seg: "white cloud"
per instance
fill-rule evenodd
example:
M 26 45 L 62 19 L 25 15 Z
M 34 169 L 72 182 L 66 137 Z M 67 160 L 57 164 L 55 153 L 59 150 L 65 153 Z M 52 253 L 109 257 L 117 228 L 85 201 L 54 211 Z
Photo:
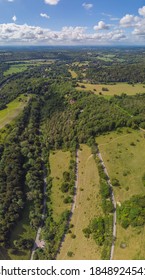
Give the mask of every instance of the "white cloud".
M 132 33 L 133 35 L 142 36 L 140 37 L 145 36 L 145 19 L 144 18 L 140 20 L 140 23 L 139 21 Z
M 97 41 L 97 43 L 104 44 L 110 44 L 115 42 L 115 43 L 123 41 L 127 39 L 127 37 L 122 30 L 115 30 L 105 33 L 98 33 L 92 34 L 92 39 L 96 39 Z
M 83 3 L 82 6 L 87 10 L 91 9 L 92 7 L 93 9 L 93 4 L 89 3 Z
M 6 0 L 9 2 L 14 2 L 16 0 Z
M 45 13 L 40 13 L 40 16 L 48 19 L 51 17 Z
M 137 24 L 140 20 L 141 19 L 137 16 L 132 15 L 128 14 L 126 14 L 122 19 L 121 17 L 120 24 L 121 26 L 126 28 L 127 27 L 133 27 L 137 25 Z
M 144 28 L 140 29 L 139 28 L 135 28 L 132 33 L 134 35 L 141 36 L 145 36 L 145 25 Z
M 64 26 L 66 27 L 63 27 L 61 31 L 59 33 L 59 39 L 62 40 L 78 41 L 85 40 L 86 38 L 86 33 L 85 35 L 86 27 L 82 27 L 78 26 L 74 27 L 70 26 L 71 27 Z
M 113 41 L 121 41 L 125 39 L 127 39 L 127 37 L 122 30 L 116 30 L 112 32 L 110 32 L 112 42 Z
M 130 38 L 132 35 L 132 39 L 135 41 L 138 40 L 138 42 L 144 38 L 145 36 L 145 6 L 142 6 L 144 7 L 138 9 L 138 12 L 139 16 L 136 16 L 128 14 L 123 17 L 120 21 L 120 26 L 124 27 L 125 28 L 134 28 L 132 32 L 130 34 Z M 136 37 L 137 35 L 137 39 Z
M 122 30 L 114 30 L 110 32 L 106 31 L 105 33 L 101 33 L 97 32 L 93 33 L 88 33 L 86 27 L 78 26 L 74 27 L 70 26 L 65 26 L 59 31 L 54 31 L 49 29 L 43 28 L 36 26 L 30 26 L 26 24 L 22 25 L 19 25 L 15 23 L 10 23 L 6 24 L 0 24 L 0 43 L 11 44 L 31 44 L 58 45 L 62 45 L 91 44 L 108 44 L 114 42 L 119 42 L 127 38 Z
M 109 25 L 105 24 L 105 22 L 104 21 L 99 21 L 97 26 L 96 24 L 93 28 L 93 29 L 97 31 L 100 30 L 108 30 L 109 29 Z
M 45 3 L 51 5 L 57 5 L 58 4 L 60 0 L 44 0 Z
M 12 18 L 13 21 L 15 22 L 17 19 L 18 18 L 14 15 Z
M 143 6 L 143 7 L 138 9 L 138 11 L 139 15 L 144 16 L 145 16 L 145 6 Z

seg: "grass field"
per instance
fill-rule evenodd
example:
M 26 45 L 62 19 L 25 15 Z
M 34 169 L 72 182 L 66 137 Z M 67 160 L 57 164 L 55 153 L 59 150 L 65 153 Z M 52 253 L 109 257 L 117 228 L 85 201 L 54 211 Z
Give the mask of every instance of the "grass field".
M 58 151 L 52 152 L 51 151 L 49 160 L 50 162 L 51 176 L 53 179 L 52 184 L 52 192 L 51 199 L 52 197 L 53 216 L 55 221 L 58 221 L 61 214 L 65 209 L 71 209 L 71 205 L 69 204 L 65 204 L 63 201 L 67 194 L 62 193 L 62 192 L 60 189 L 61 185 L 63 181 L 63 172 L 67 171 L 69 170 L 70 158 L 70 152 L 66 152 L 59 150 Z
M 116 56 L 114 55 L 113 55 L 107 54 L 109 55 L 97 56 L 97 59 L 107 62 L 112 62 L 114 57 Z
M 89 147 L 85 145 L 81 145 L 81 149 L 79 152 L 79 163 L 78 184 L 76 202 L 74 213 L 73 212 L 71 223 L 75 226 L 71 229 L 72 233 L 67 234 L 64 243 L 63 241 L 62 247 L 58 256 L 59 260 L 71 259 L 78 260 L 96 259 L 100 259 L 101 253 L 101 248 L 98 247 L 95 242 L 92 238 L 86 239 L 82 231 L 86 227 L 87 227 L 90 221 L 95 216 L 102 215 L 101 203 L 101 199 L 99 193 L 99 177 L 97 167 Z M 67 255 L 68 251 L 73 252 L 73 257 L 68 257 Z M 72 238 L 71 234 L 75 234 L 76 238 Z
M 145 158 L 143 152 L 145 149 L 145 145 L 144 132 L 139 130 L 135 131 L 127 128 L 125 129 L 121 129 L 122 132 L 114 132 L 98 137 L 96 141 L 99 145 L 99 149 L 101 153 L 106 166 L 110 177 L 113 183 L 114 178 L 118 179 L 120 186 L 114 186 L 114 192 L 117 204 L 117 208 L 124 201 L 128 199 L 133 195 L 140 194 L 145 194 L 145 187 L 143 186 L 142 177 L 145 171 Z M 140 228 L 138 229 L 129 227 L 125 231 L 117 222 L 117 238 L 116 242 L 115 249 L 114 259 L 138 259 L 142 258 L 145 259 L 145 228 Z M 126 248 L 123 249 L 119 246 L 122 242 L 126 244 Z
M 83 66 L 87 66 L 89 62 L 87 61 L 83 61 L 85 62 L 74 62 L 73 61 L 72 66 L 79 66 L 79 67 Z
M 79 87 L 78 87 L 75 89 L 82 90 L 90 90 L 96 94 L 97 96 L 101 91 L 102 95 L 107 96 L 121 95 L 122 93 L 126 93 L 128 95 L 135 95 L 137 93 L 145 93 L 145 85 L 143 84 L 135 84 L 134 86 L 126 83 L 116 83 L 115 85 L 103 84 L 95 84 L 83 83 L 79 83 Z M 103 86 L 104 88 L 108 88 L 108 91 L 104 91 L 102 90 Z M 82 86 L 85 86 L 85 88 L 80 87 Z
M 71 74 L 72 78 L 77 78 L 77 73 L 75 71 L 71 70 L 69 70 L 70 74 Z
M 23 110 L 27 103 L 30 98 L 30 95 L 28 96 L 21 95 L 14 100 L 8 104 L 6 109 L 0 110 L 0 129 L 4 127 L 5 125 L 9 123 L 17 117 L 22 110 Z
M 107 62 L 114 62 L 112 61 L 123 62 L 124 60 L 124 59 L 117 57 L 115 56 L 117 55 L 111 54 L 102 54 L 104 55 L 97 56 L 97 59 Z
M 126 229 L 123 229 L 118 223 L 117 226 L 117 237 L 115 245 L 114 256 L 114 260 L 138 260 L 145 260 L 145 227 L 135 228 L 130 227 Z M 120 246 L 123 242 L 126 246 L 126 248 L 121 248 L 121 246 Z
M 33 66 L 39 66 L 43 64 L 49 65 L 53 63 L 54 62 L 53 58 L 52 60 L 35 60 L 21 61 L 21 64 L 19 60 L 18 63 L 14 63 L 12 62 L 9 69 L 4 72 L 4 76 L 8 76 L 14 74 L 22 72 L 28 69 L 28 67 Z M 10 65 L 10 62 L 9 63 Z
M 28 66 L 27 64 L 12 64 L 14 65 L 10 66 L 10 68 L 4 72 L 4 76 L 8 76 L 9 75 L 19 73 L 24 71 L 27 70 Z

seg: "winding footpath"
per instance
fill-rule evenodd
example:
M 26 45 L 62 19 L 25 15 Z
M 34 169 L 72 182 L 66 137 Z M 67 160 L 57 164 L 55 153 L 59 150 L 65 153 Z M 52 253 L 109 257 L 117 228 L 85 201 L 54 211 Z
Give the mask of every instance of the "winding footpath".
M 114 252 L 115 243 L 116 235 L 116 223 L 117 219 L 116 206 L 116 202 L 115 197 L 113 191 L 113 187 L 111 183 L 111 180 L 110 180 L 108 172 L 104 162 L 101 154 L 99 150 L 97 154 L 100 160 L 102 166 L 104 170 L 104 171 L 108 178 L 107 181 L 110 187 L 111 191 L 111 199 L 114 207 L 113 220 L 113 236 L 111 249 L 110 256 L 110 260 L 114 259 L 113 258 Z
M 44 246 L 44 244 L 45 244 L 43 240 L 40 240 L 40 236 L 42 228 L 43 222 L 45 217 L 46 209 L 46 186 L 47 180 L 46 175 L 45 168 L 43 165 L 44 179 L 44 186 L 43 193 L 44 197 L 43 202 L 43 211 L 41 219 L 42 220 L 41 223 L 40 227 L 38 228 L 36 236 L 33 247 L 31 255 L 31 260 L 33 260 L 34 254 L 37 248 L 40 247 Z

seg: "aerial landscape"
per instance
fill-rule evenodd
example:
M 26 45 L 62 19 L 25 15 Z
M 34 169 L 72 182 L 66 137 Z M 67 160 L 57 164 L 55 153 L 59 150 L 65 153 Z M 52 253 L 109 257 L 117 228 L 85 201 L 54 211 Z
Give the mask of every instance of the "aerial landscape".
M 32 1 L 12 0 L 0 0 L 0 260 L 145 260 L 145 124 L 145 8 L 142 1 L 134 1 L 133 6 L 131 0 L 124 1 L 117 3 L 113 0 L 92 1 L 86 2 L 79 0 L 70 1 L 66 0 L 39 0 L 32 8 Z M 34 7 L 35 11 L 31 17 Z

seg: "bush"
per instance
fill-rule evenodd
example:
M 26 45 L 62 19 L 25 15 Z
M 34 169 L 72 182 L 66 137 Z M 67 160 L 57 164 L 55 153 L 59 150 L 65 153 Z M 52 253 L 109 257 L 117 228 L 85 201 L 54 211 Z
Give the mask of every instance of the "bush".
M 69 188 L 69 183 L 65 182 L 63 182 L 61 186 L 61 191 L 64 193 L 68 192 Z
M 115 186 L 120 186 L 119 180 L 117 178 L 113 178 L 112 181 L 112 185 Z
M 135 146 L 137 145 L 133 142 L 131 142 L 130 144 L 131 146 Z
M 68 251 L 67 254 L 68 257 L 71 257 L 75 254 L 71 251 Z
M 105 87 L 102 87 L 102 91 L 109 91 L 109 89 Z
M 89 238 L 91 233 L 91 229 L 88 227 L 86 228 L 85 228 L 82 230 L 86 238 Z
M 69 197 L 67 197 L 62 201 L 66 204 L 74 202 L 73 201 L 72 197 L 68 196 Z
M 71 234 L 71 238 L 74 239 L 76 238 L 76 235 L 75 234 Z

